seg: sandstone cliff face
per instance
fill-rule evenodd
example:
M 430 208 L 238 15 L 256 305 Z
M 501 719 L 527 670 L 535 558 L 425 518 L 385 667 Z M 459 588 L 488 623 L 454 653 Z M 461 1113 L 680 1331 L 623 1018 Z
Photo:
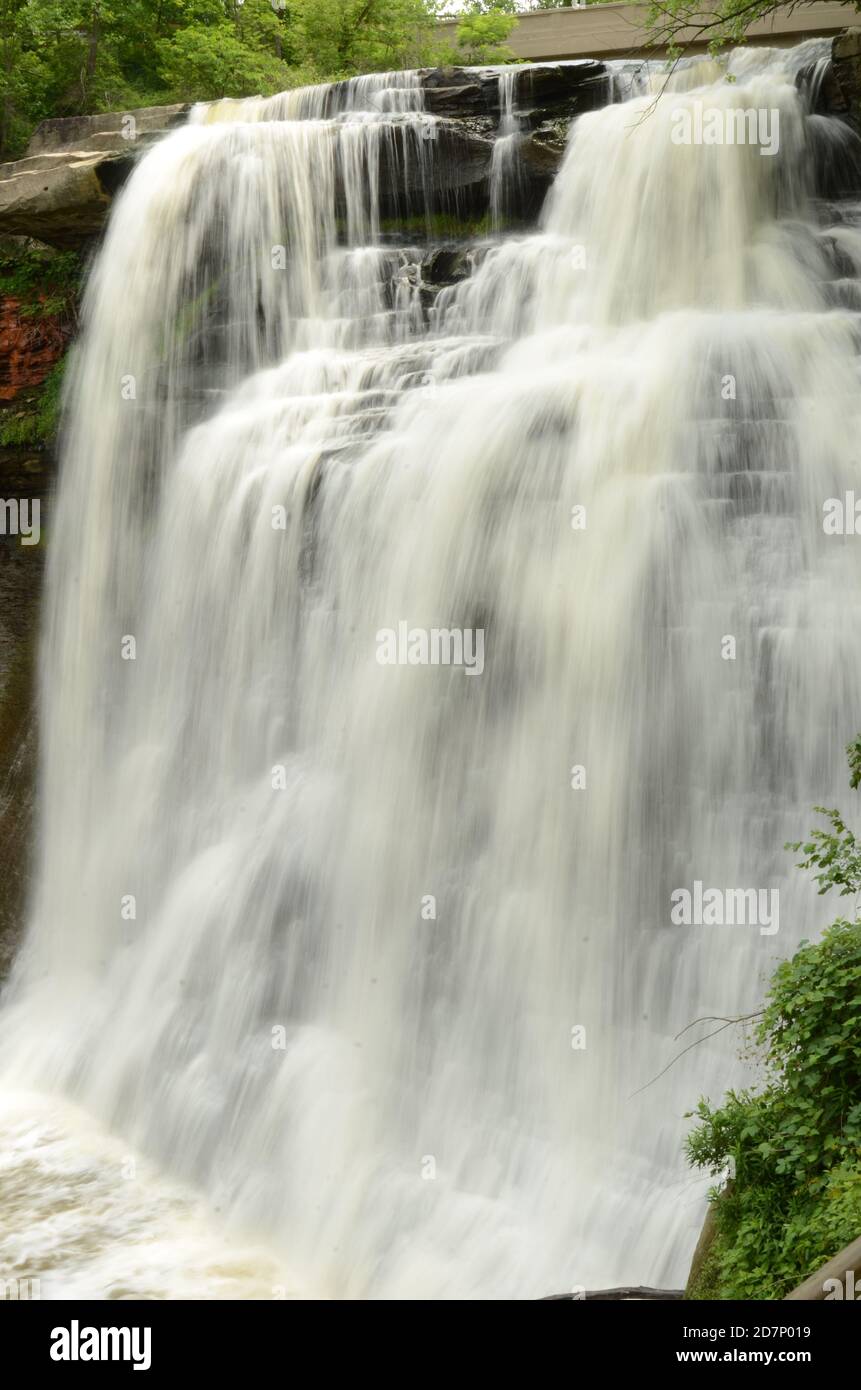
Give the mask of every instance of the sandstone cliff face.
M 27 313 L 27 306 L 20 298 L 0 296 L 0 403 L 7 404 L 16 402 L 43 384 L 64 353 L 67 345 L 68 332 L 58 318 L 35 319 Z
M 42 122 L 32 137 L 24 159 L 0 165 L 0 232 L 34 237 L 58 248 L 78 248 L 101 230 L 112 196 L 128 175 L 139 150 L 182 118 L 188 107 L 177 105 L 95 116 L 63 118 Z

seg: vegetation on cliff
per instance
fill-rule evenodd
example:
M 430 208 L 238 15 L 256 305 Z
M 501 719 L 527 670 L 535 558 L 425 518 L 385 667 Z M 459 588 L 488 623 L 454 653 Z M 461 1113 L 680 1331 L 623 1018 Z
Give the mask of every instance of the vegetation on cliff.
M 59 420 L 61 391 L 68 347 L 76 328 L 82 257 L 77 251 L 59 251 L 36 242 L 15 238 L 0 239 L 0 335 L 3 351 L 3 370 L 0 379 L 0 447 L 47 446 L 54 440 Z
M 762 1088 L 728 1093 L 718 1109 L 701 1100 L 695 1113 L 699 1123 L 687 1140 L 689 1161 L 715 1175 L 732 1174 L 732 1182 L 711 1192 L 716 1234 L 689 1296 L 696 1298 L 779 1299 L 861 1233 L 861 925 L 856 908 L 853 918 L 835 920 L 818 943 L 803 943 L 794 956 L 777 967 L 754 1033 L 768 1073 Z M 861 888 L 861 845 L 838 811 L 819 807 L 829 826 L 812 831 L 807 841 L 786 847 L 804 855 L 799 867 L 814 870 L 821 894 L 833 889 L 856 900 Z M 852 789 L 861 784 L 861 738 L 848 748 Z

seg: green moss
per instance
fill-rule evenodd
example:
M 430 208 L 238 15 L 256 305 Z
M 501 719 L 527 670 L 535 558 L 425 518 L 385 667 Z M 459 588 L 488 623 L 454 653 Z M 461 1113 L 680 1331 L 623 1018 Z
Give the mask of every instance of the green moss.
M 54 441 L 59 427 L 61 411 L 62 384 L 68 359 L 68 352 L 54 366 L 43 384 L 22 408 L 6 411 L 0 421 L 0 446 L 9 447 L 33 446 L 47 447 Z
M 713 1241 L 696 1276 L 692 1280 L 685 1293 L 686 1300 L 699 1301 L 713 1301 L 725 1296 L 721 1291 L 722 1255 L 721 1238 L 718 1234 Z
M 22 317 L 40 320 L 51 319 L 74 323 L 82 269 L 82 257 L 78 251 L 59 251 L 36 242 L 8 238 L 0 240 L 0 296 L 14 298 L 20 301 Z
M 218 276 L 201 290 L 197 295 L 180 305 L 172 324 L 160 338 L 159 353 L 164 362 L 173 353 L 179 351 L 202 326 L 215 303 L 221 284 L 221 277 Z
M 382 234 L 433 240 L 464 240 L 491 235 L 492 228 L 490 216 L 486 214 L 479 218 L 460 217 L 450 213 L 436 213 L 426 217 L 419 215 L 403 218 L 381 219 L 380 230 Z

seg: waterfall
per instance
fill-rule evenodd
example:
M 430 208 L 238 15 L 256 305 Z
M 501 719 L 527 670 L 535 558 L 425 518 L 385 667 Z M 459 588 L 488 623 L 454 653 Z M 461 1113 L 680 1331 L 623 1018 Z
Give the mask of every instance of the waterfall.
M 491 223 L 496 232 L 502 228 L 505 216 L 515 209 L 519 185 L 518 145 L 521 138 L 520 122 L 515 107 L 515 102 L 519 72 L 516 65 L 500 69 L 498 80 L 498 92 L 500 119 L 493 150 L 490 178 L 490 207 Z
M 191 1221 L 255 1242 L 312 1297 L 531 1298 L 577 1286 L 683 1283 L 707 1189 L 682 1159 L 685 1111 L 747 1078 L 734 1028 L 685 1053 L 691 1021 L 755 1009 L 774 964 L 830 916 L 781 846 L 806 831 L 813 803 L 838 804 L 845 791 L 844 747 L 861 721 L 861 573 L 850 538 L 823 532 L 823 503 L 852 489 L 857 471 L 860 236 L 851 204 L 816 197 L 817 122 L 797 81 L 799 56 L 775 51 L 733 58 L 737 81 L 682 73 L 670 92 L 628 85 L 629 98 L 578 118 L 538 229 L 481 245 L 466 277 L 427 303 L 420 246 L 389 236 L 384 205 L 429 218 L 438 125 L 407 74 L 204 108 L 147 153 L 118 199 L 90 280 L 72 378 L 43 633 L 40 865 L 29 927 L 0 1019 L 5 1084 L 69 1106 L 66 1137 L 16 1119 L 12 1150 L 55 1177 L 92 1123 L 103 1178 L 117 1144 L 146 1157 L 148 1202 L 178 1183 Z M 695 884 L 780 891 L 779 929 L 674 925 L 670 895 Z M 697 106 L 779 112 L 779 149 L 675 144 L 676 112 Z M 445 664 L 380 664 L 380 632 L 481 631 L 483 672 Z M 135 1284 L 119 1256 L 92 1286 Z M 46 1177 L 27 1197 L 34 1209 L 56 1190 Z

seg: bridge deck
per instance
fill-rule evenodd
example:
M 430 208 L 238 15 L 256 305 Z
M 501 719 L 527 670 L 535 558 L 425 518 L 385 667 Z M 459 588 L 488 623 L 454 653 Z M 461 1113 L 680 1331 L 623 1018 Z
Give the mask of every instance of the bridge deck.
M 518 58 L 531 61 L 593 57 L 660 56 L 664 50 L 659 46 L 648 47 L 645 19 L 648 3 L 589 4 L 586 8 L 545 10 L 522 15 L 508 43 Z M 830 35 L 859 22 L 859 13 L 852 3 L 826 3 L 820 0 L 781 10 L 750 27 L 749 41 L 759 44 L 783 46 L 799 42 L 805 38 Z M 457 20 L 445 21 L 440 27 L 454 36 Z M 682 42 L 690 42 L 694 30 L 682 34 Z M 690 51 L 706 49 L 705 41 L 693 45 Z

